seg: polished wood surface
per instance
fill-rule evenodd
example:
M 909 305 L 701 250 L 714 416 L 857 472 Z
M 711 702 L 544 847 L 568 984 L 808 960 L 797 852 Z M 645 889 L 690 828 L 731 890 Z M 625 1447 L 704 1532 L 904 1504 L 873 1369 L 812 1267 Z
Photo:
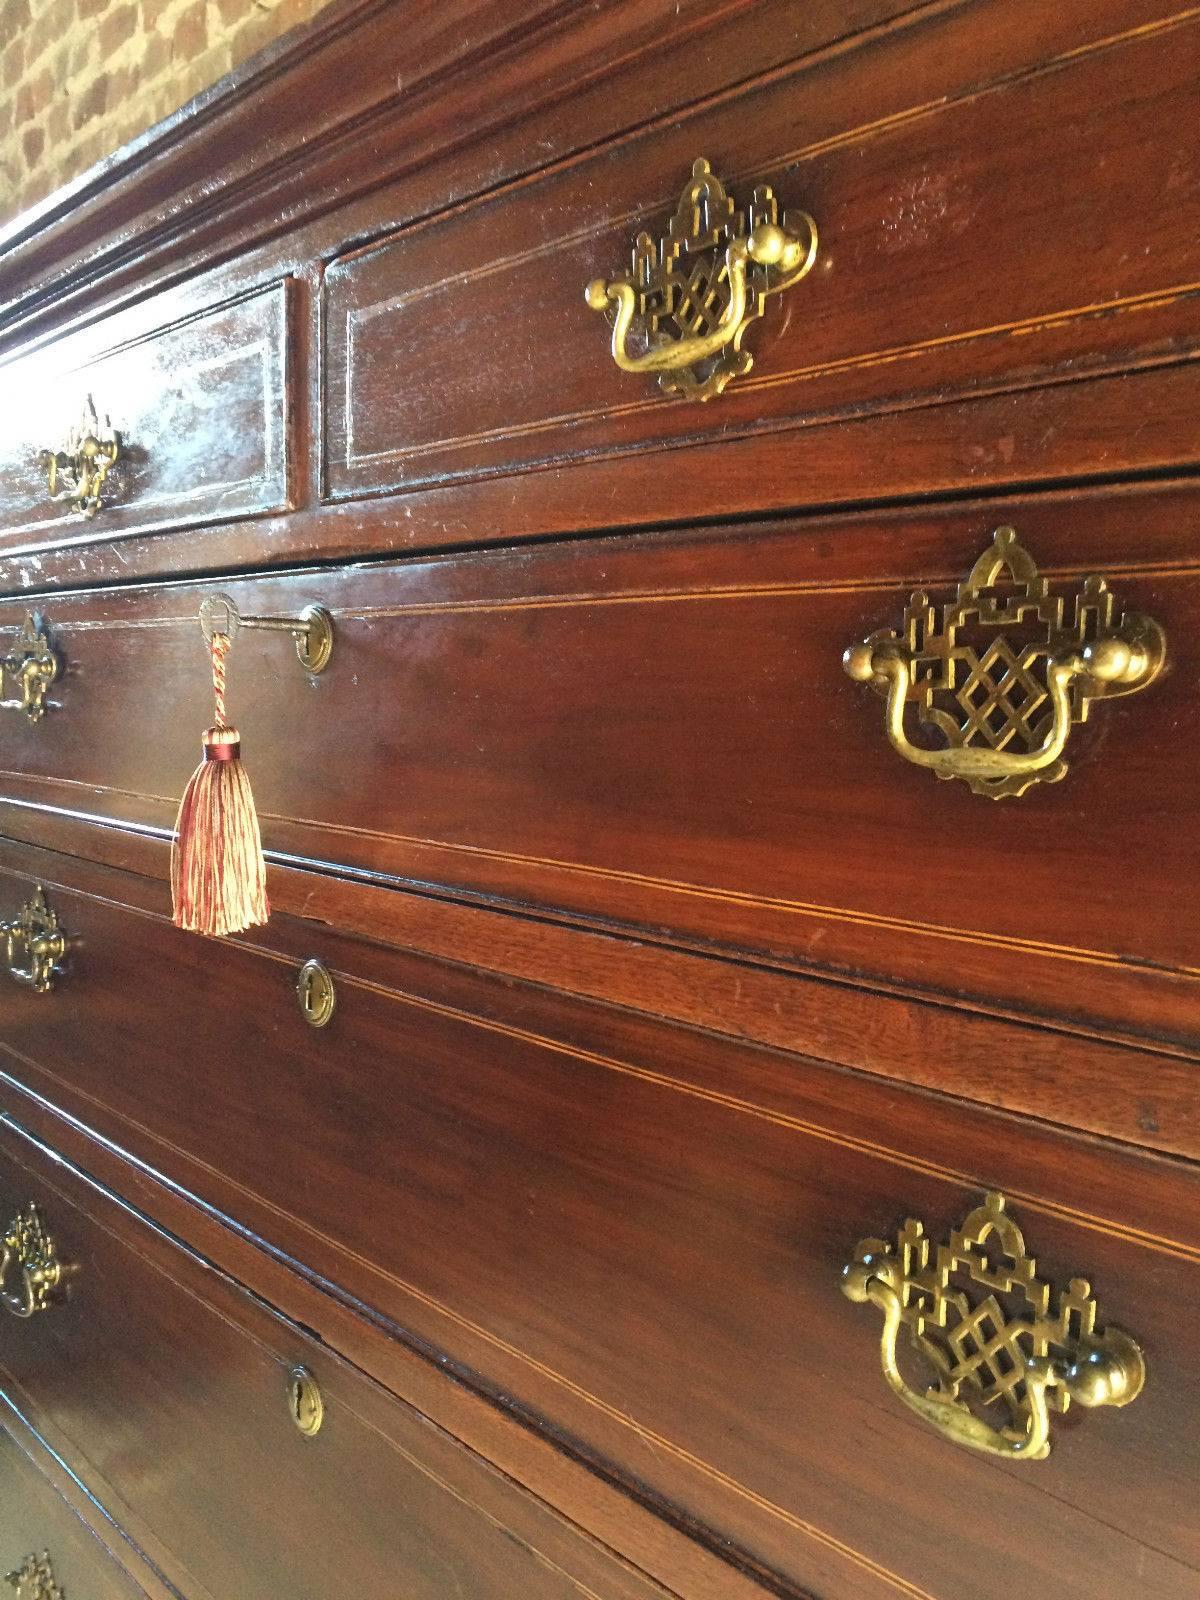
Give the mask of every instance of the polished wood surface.
M 1196 1592 L 1200 1546 L 1189 1504 L 1199 1428 L 1200 1096 L 1193 897 L 1197 587 L 1197 13 L 1156 0 L 616 0 L 602 8 L 472 0 L 453 9 L 335 0 L 314 23 L 0 234 L 0 644 L 40 610 L 64 669 L 41 724 L 0 717 L 0 922 L 42 885 L 70 938 L 64 969 L 47 995 L 0 977 L 0 1203 L 38 1199 L 83 1267 L 69 1304 L 27 1324 L 0 1314 L 0 1422 L 97 1551 L 67 1582 L 69 1600 L 109 1593 L 108 1548 L 149 1598 L 504 1600 L 1008 1600 L 1017 1591 L 1183 1600 Z M 842 672 L 845 647 L 898 621 L 913 589 L 949 598 L 1001 523 L 1012 523 L 1057 591 L 1095 571 L 1167 630 L 1167 669 L 1144 694 L 1100 706 L 1070 734 L 1067 778 L 997 805 L 908 765 L 886 743 L 881 700 Z M 1047 1280 L 1092 1282 L 1102 1318 L 1143 1342 L 1149 1382 L 1131 1407 L 1056 1417 L 1047 1461 L 993 1462 L 953 1446 L 906 1410 L 882 1378 L 879 1315 L 838 1292 L 854 1244 L 917 1216 L 942 1237 L 990 1188 L 1004 1191 Z M 743 199 L 762 180 L 820 225 L 817 268 L 752 326 L 753 372 L 708 407 L 683 405 L 616 369 L 583 285 L 622 269 L 637 230 L 662 228 L 698 155 Z M 275 913 L 269 927 L 214 945 L 170 926 L 166 874 L 174 810 L 213 710 L 197 604 L 225 589 L 248 614 L 334 613 L 333 665 L 310 680 L 284 635 L 244 632 L 230 661 L 230 702 L 261 811 Z M 112 505 L 88 522 L 46 505 L 34 460 L 91 395 L 126 441 Z M 288 1420 L 282 1377 L 297 1359 L 317 1371 L 331 1406 L 323 1433 L 303 1441 Z M 302 1019 L 295 978 L 313 956 L 333 971 L 338 1007 L 321 1031 Z
M 325 431 L 329 488 L 335 496 L 531 468 L 575 454 L 620 456 L 674 442 L 702 452 L 662 466 L 674 476 L 705 480 L 720 474 L 703 447 L 742 430 L 758 431 L 946 402 L 967 390 L 1024 388 L 1074 374 L 1174 362 L 1194 336 L 1200 189 L 1188 175 L 1200 150 L 1193 86 L 1200 66 L 1200 27 L 1195 18 L 1146 25 L 1156 8 L 1093 4 L 1084 40 L 1074 7 L 1053 9 L 1055 26 L 1018 40 L 989 37 L 972 17 L 968 48 L 956 48 L 956 22 L 896 33 L 883 45 L 771 76 L 761 87 L 649 131 L 514 193 L 487 199 L 331 266 L 326 277 Z M 582 299 L 589 278 L 627 270 L 635 234 L 665 235 L 679 192 L 702 153 L 745 204 L 755 183 L 769 181 L 782 204 L 805 208 L 817 219 L 821 248 L 811 277 L 771 303 L 746 339 L 755 367 L 713 406 L 665 402 L 653 379 L 620 373 L 610 357 L 606 327 Z M 1172 127 L 1176 200 L 1166 207 L 1129 155 Z M 754 510 L 794 499 L 791 476 L 761 479 Z M 1111 169 L 1102 210 L 1079 175 L 1087 166 Z M 609 508 L 637 490 L 614 471 Z M 447 340 L 447 319 L 465 335 Z
M 653 1600 L 666 1592 L 627 1568 L 412 1411 L 388 1399 L 341 1362 L 93 1187 L 52 1162 L 32 1142 L 9 1131 L 0 1140 L 0 1215 L 36 1202 L 63 1254 L 78 1267 L 67 1302 L 24 1324 L 7 1319 L 0 1329 L 0 1369 L 9 1398 L 52 1445 L 88 1465 L 90 1491 L 186 1594 L 325 1599 L 345 1587 L 360 1595 L 384 1595 L 397 1572 L 413 1600 L 443 1600 L 447 1592 L 483 1597 L 523 1594 L 534 1600 L 575 1600 L 596 1591 L 615 1600 Z M 288 1377 L 297 1365 L 310 1370 L 322 1390 L 326 1417 L 318 1435 L 305 1439 L 289 1414 Z
M 86 335 L 29 355 L 6 370 L 0 395 L 0 551 L 51 542 L 60 548 L 108 538 L 114 530 L 138 531 L 281 510 L 287 505 L 285 383 L 287 341 L 287 284 L 280 281 L 245 299 L 212 308 L 185 322 L 155 328 L 152 308 L 127 319 L 126 337 Z M 103 422 L 108 418 L 121 439 L 121 458 L 107 479 L 99 523 L 88 522 L 48 497 L 45 472 L 37 465 L 40 449 L 62 450 L 72 429 L 78 430 L 89 398 Z
M 1159 0 L 1059 4 L 1032 17 L 1010 0 L 803 6 L 776 0 L 716 7 L 631 0 L 593 20 L 530 4 L 501 21 L 482 3 L 452 31 L 421 18 L 411 39 L 386 26 L 386 8 L 360 3 L 334 7 L 308 49 L 248 76 L 97 178 L 86 206 L 56 204 L 0 241 L 0 295 L 10 302 L 0 359 L 53 328 L 124 315 L 153 289 L 196 310 L 294 278 L 295 516 L 139 537 L 117 520 L 82 549 L 47 539 L 0 560 L 0 592 L 461 545 L 781 510 L 1190 470 L 1199 458 L 1191 278 L 1186 269 L 1194 228 L 1186 89 L 1200 28 Z M 588 277 L 618 267 L 639 221 L 660 222 L 701 148 L 735 181 L 779 169 L 825 206 L 826 254 L 811 278 L 754 329 L 757 370 L 714 411 L 672 404 L 611 366 L 603 324 L 581 301 Z M 514 302 L 444 249 L 439 269 L 447 287 L 413 302 L 414 330 L 370 344 L 392 313 L 371 319 L 355 337 L 369 355 L 350 395 L 369 454 L 346 478 L 342 345 L 359 278 L 470 228 L 473 215 L 504 217 L 500 245 L 535 258 Z M 1171 205 L 1150 206 L 1136 153 L 1159 126 L 1171 128 Z M 552 241 L 592 228 L 622 207 L 594 257 L 559 262 Z M 567 393 L 546 404 L 565 357 L 566 388 L 584 386 L 597 415 L 566 427 L 553 419 L 580 409 Z M 322 503 L 343 490 L 398 485 L 400 502 Z M 474 442 L 430 466 L 427 447 L 444 426 Z M 395 51 L 409 47 L 422 70 L 396 72 Z M 416 292 L 406 267 L 384 297 Z M 1078 169 L 1104 174 L 1097 205 Z M 383 237 L 395 243 L 360 257 L 346 250 Z M 498 437 L 529 421 L 515 453 Z M 254 128 L 244 151 L 233 133 L 241 116 Z
M 1162 1041 L 1194 1053 L 1200 1044 L 1195 999 L 1200 950 L 1193 920 L 1179 914 L 1177 887 L 1191 871 L 1191 839 L 1174 824 L 1198 783 L 1192 638 L 1200 621 L 1198 571 L 1179 546 L 1199 517 L 1194 490 L 1095 492 L 1048 505 L 1027 500 L 590 543 L 224 584 L 246 614 L 294 615 L 318 600 L 334 613 L 336 644 L 329 670 L 309 681 L 285 637 L 242 632 L 229 659 L 230 692 L 271 860 L 311 862 L 388 880 L 855 979 Z M 1143 694 L 1099 706 L 1069 737 L 1067 778 L 997 804 L 907 765 L 888 746 L 879 698 L 845 678 L 842 651 L 879 627 L 897 626 L 913 589 L 950 599 L 1001 519 L 1011 519 L 1057 590 L 1069 593 L 1089 571 L 1105 573 L 1121 606 L 1151 612 L 1167 629 L 1170 670 Z M 56 600 L 45 612 L 66 667 L 43 723 L 10 717 L 2 760 L 8 830 L 39 838 L 46 806 L 168 834 L 212 706 L 197 609 L 206 587 L 104 590 Z M 26 608 L 0 603 L 0 629 L 18 626 Z M 134 718 L 123 711 L 131 685 L 149 686 Z
M 163 918 L 121 911 L 105 900 L 56 891 L 53 902 L 76 940 L 73 969 L 52 996 L 17 996 L 5 1048 L 10 1073 L 292 1260 L 298 1259 L 484 1390 L 688 1517 L 752 1567 L 814 1592 L 959 1594 L 975 1569 L 984 1529 L 967 1545 L 939 1538 L 945 1504 L 995 1504 L 995 1537 L 1019 1513 L 1029 1542 L 1006 1558 L 1028 1585 L 1052 1575 L 1058 1540 L 1068 1539 L 1090 1584 L 1118 1571 L 1165 1598 L 1189 1594 L 1200 1555 L 1166 1485 L 1186 1476 L 1195 1422 L 1196 1176 L 1189 1168 L 1096 1145 L 807 1063 L 443 967 L 428 971 L 278 917 L 265 950 L 177 939 Z M 1109 1318 L 1143 1341 L 1153 1380 L 1128 1412 L 1088 1414 L 1045 1464 L 1011 1467 L 1011 1492 L 984 1463 L 911 1423 L 888 1397 L 878 1370 L 878 1325 L 836 1294 L 840 1267 L 857 1239 L 917 1214 L 941 1232 L 995 1184 L 1004 1185 L 1048 1276 L 1089 1276 Z M 302 957 L 316 953 L 334 969 L 340 995 L 333 1023 L 317 1034 L 302 1021 L 293 988 Z M 144 1013 L 121 1002 L 151 972 L 163 1003 Z M 861 1441 L 882 1427 L 897 1444 L 877 1453 Z M 902 1449 L 911 1494 L 895 1487 L 896 1449 Z M 227 1048 L 229 1015 L 243 1018 L 238 1050 Z
M 167 1591 L 152 1582 L 146 1588 L 134 1581 L 113 1557 L 113 1553 L 99 1535 L 51 1485 L 32 1454 L 28 1434 L 6 1403 L 0 1405 L 0 1574 L 17 1574 L 28 1557 L 49 1554 L 54 1576 L 66 1596 L 83 1600 L 168 1600 Z M 20 1597 L 21 1593 L 11 1577 L 8 1581 Z
M 497 917 L 491 909 L 274 863 L 269 872 L 273 907 L 310 923 L 582 998 L 606 1000 L 639 1013 L 684 1022 L 728 1037 L 765 1044 L 1048 1121 L 1186 1157 L 1200 1156 L 1200 1086 L 1193 1058 L 1183 1049 L 1148 1045 L 1133 1032 L 1106 1038 L 1087 1025 L 1051 1027 L 980 1010 L 951 996 L 937 1001 L 749 960 L 730 962 L 720 957 L 536 917 Z M 169 844 L 151 835 L 97 827 L 88 819 L 44 812 L 37 827 L 21 811 L 14 815 L 65 855 L 5 840 L 0 856 L 15 875 L 5 890 L 7 909 L 14 909 L 38 882 L 112 898 L 161 917 Z

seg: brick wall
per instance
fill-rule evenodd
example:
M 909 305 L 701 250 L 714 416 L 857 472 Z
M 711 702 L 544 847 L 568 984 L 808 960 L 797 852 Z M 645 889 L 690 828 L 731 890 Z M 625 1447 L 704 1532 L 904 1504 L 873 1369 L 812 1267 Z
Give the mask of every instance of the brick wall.
M 0 221 L 6 220 L 176 109 L 275 37 L 312 16 L 327 0 L 0 0 Z

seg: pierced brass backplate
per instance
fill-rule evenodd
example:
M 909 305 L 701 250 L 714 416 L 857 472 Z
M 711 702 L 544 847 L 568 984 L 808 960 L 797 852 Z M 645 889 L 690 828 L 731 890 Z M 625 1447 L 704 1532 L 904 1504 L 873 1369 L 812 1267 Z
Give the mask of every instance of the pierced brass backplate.
M 298 1366 L 289 1373 L 288 1384 L 289 1409 L 293 1421 L 300 1432 L 307 1437 L 313 1437 L 320 1431 L 324 1420 L 324 1402 L 321 1390 L 316 1380 L 306 1367 Z
M 26 617 L 14 640 L 13 647 L 0 661 L 2 673 L 14 679 L 19 691 L 18 698 L 2 701 L 4 708 L 21 711 L 30 722 L 38 723 L 45 715 L 47 690 L 60 674 L 60 662 L 50 643 L 46 622 L 40 614 L 30 612 Z
M 747 330 L 764 313 L 767 297 L 797 284 L 811 270 L 817 254 L 817 228 L 806 211 L 781 214 L 773 190 L 765 184 L 754 189 L 749 207 L 739 209 L 705 159 L 696 160 L 667 232 L 656 240 L 646 231 L 636 237 L 631 270 L 608 281 L 597 277 L 586 288 L 587 305 L 612 318 L 612 358 L 623 371 L 656 374 L 663 390 L 702 402 L 721 393 L 731 380 L 749 373 L 754 357 L 741 346 Z
M 1075 1279 L 1056 1297 L 1050 1284 L 1038 1277 L 1035 1258 L 1027 1254 L 1022 1232 L 1006 1213 L 1003 1195 L 993 1192 L 952 1232 L 948 1243 L 933 1245 L 920 1221 L 908 1219 L 893 1244 L 877 1239 L 863 1239 L 843 1272 L 842 1290 L 853 1302 L 872 1302 L 884 1315 L 880 1362 L 888 1385 L 911 1410 L 955 1443 L 1008 1459 L 1043 1459 L 1050 1451 L 1050 1409 L 1065 1413 L 1073 1399 L 1086 1407 L 1128 1405 L 1143 1389 L 1144 1359 L 1134 1339 L 1114 1328 L 1097 1330 L 1098 1309 L 1087 1280 Z M 926 1365 L 935 1385 L 924 1391 L 912 1388 L 900 1371 L 897 1344 L 901 1328 Z M 1007 1420 L 993 1428 L 980 1413 L 995 1405 Z
M 57 915 L 48 905 L 43 887 L 38 886 L 29 900 L 14 919 L 0 922 L 0 937 L 5 943 L 8 972 L 13 979 L 41 994 L 50 991 L 55 978 L 61 974 L 61 963 L 67 953 L 68 937 L 61 927 Z
M 8 1312 L 25 1320 L 64 1302 L 67 1281 L 76 1271 L 74 1265 L 61 1261 L 54 1239 L 47 1232 L 38 1207 L 31 1203 L 18 1214 L 5 1231 L 0 1252 L 0 1298 Z
M 65 1594 L 56 1579 L 48 1552 L 26 1556 L 20 1567 L 6 1574 L 5 1583 L 16 1593 L 16 1600 L 66 1600 Z
M 80 424 L 70 432 L 62 450 L 42 450 L 37 461 L 46 474 L 49 497 L 53 501 L 67 503 L 78 513 L 90 519 L 101 509 L 103 493 L 108 475 L 121 456 L 121 440 L 107 416 L 101 421 L 90 395 L 85 404 Z
M 332 976 L 322 962 L 316 959 L 309 959 L 301 968 L 297 980 L 297 994 L 302 1014 L 311 1027 L 318 1028 L 326 1026 L 333 1016 L 336 1004 L 336 992 Z
M 1120 613 L 1104 578 L 1089 575 L 1070 598 L 1054 595 L 1011 526 L 1000 527 L 952 601 L 936 606 L 924 590 L 912 593 L 900 630 L 880 630 L 844 652 L 845 669 L 854 680 L 869 683 L 886 699 L 885 727 L 891 745 L 907 760 L 945 779 L 960 778 L 976 793 L 996 799 L 1021 795 L 1034 784 L 1059 781 L 1068 771 L 1063 752 L 1073 723 L 1084 723 L 1094 702 L 1137 692 L 1152 683 L 1165 665 L 1165 632 L 1153 618 L 1133 612 Z M 904 721 L 909 705 L 934 744 L 910 743 Z

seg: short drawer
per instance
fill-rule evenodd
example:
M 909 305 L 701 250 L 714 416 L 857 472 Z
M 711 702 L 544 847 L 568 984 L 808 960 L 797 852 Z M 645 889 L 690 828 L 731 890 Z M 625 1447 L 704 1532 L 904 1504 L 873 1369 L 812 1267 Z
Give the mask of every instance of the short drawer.
M 306 675 L 286 635 L 240 631 L 229 660 L 229 711 L 240 728 L 269 858 L 334 865 L 358 874 L 848 976 L 1196 1047 L 1200 926 L 1179 905 L 1196 863 L 1184 817 L 1200 782 L 1200 570 L 1192 554 L 1200 527 L 1200 497 L 1193 488 L 1152 489 L 826 518 L 793 524 L 623 538 L 227 583 L 246 615 L 297 616 L 312 602 L 333 613 L 334 654 L 320 677 Z M 921 769 L 890 748 L 883 697 L 845 675 L 843 652 L 882 630 L 905 632 L 916 593 L 944 614 L 1007 522 L 1063 607 L 1055 651 L 1074 627 L 1075 650 L 1102 626 L 1100 602 L 1082 594 L 1087 574 L 1105 575 L 1117 618 L 1145 612 L 1165 630 L 1166 670 L 1140 692 L 1072 708 L 1063 777 L 997 800 Z M 0 782 L 5 832 L 40 842 L 48 811 L 168 833 L 212 713 L 212 683 L 196 609 L 214 585 L 175 585 L 47 598 L 45 632 L 63 667 L 39 722 L 5 710 Z M 1027 609 L 1011 626 L 962 626 L 956 684 L 937 706 L 1020 755 L 1052 728 L 1045 622 L 1029 599 L 1029 579 L 1002 569 L 989 591 Z M 932 749 L 947 740 L 912 704 L 904 712 L 908 739 Z M 13 650 L 29 604 L 0 604 L 0 634 Z M 1043 649 L 1013 675 L 1005 655 L 1040 643 Z M 101 844 L 83 827 L 70 848 L 84 855 Z
M 153 324 L 153 306 L 140 310 L 137 328 L 106 344 L 103 328 L 51 345 L 19 358 L 0 371 L 0 553 L 72 544 L 283 509 L 288 502 L 286 392 L 289 283 L 283 279 L 252 294 L 160 326 Z M 99 503 L 80 506 L 71 497 L 78 441 L 91 435 L 115 458 L 98 489 Z M 52 499 L 44 455 L 59 456 Z
M 189 1599 L 324 1600 L 339 1594 L 436 1600 L 459 1594 L 482 1600 L 581 1600 L 665 1600 L 666 1591 L 633 1571 L 411 1409 L 393 1400 L 328 1351 L 9 1126 L 0 1134 L 0 1211 L 7 1221 L 35 1209 L 42 1235 L 74 1270 L 62 1299 L 25 1320 L 5 1315 L 0 1323 L 0 1382 L 18 1409 L 40 1430 L 93 1495 Z M 53 1542 L 53 1530 L 9 1529 L 9 1544 Z M 81 1578 L 68 1589 L 70 1600 L 89 1600 L 92 1587 Z M 5 1287 L 21 1281 L 14 1262 Z
M 28 1090 L 185 1188 L 408 1340 L 416 1340 L 536 1427 L 789 1593 L 996 1600 L 1061 1571 L 1065 1551 L 1080 1592 L 1110 1600 L 1189 1600 L 1200 1569 L 1200 1540 L 1177 1487 L 1190 1481 L 1200 1414 L 1196 1326 L 1200 1326 L 1200 1171 L 702 1033 L 428 962 L 279 917 L 262 944 L 238 947 L 185 939 L 144 906 L 121 910 L 115 873 L 100 893 L 53 888 L 52 901 L 74 939 L 73 966 L 47 995 L 14 990 L 6 1002 L 3 1099 L 17 1113 Z M 1047 1287 L 1047 1308 L 1086 1328 L 1085 1278 L 1094 1291 L 1098 1328 L 1126 1330 L 1145 1352 L 1146 1388 L 1128 1407 L 1053 1415 L 1047 1459 L 998 1461 L 962 1448 L 916 1417 L 884 1382 L 879 1311 L 842 1296 L 842 1274 L 861 1240 L 896 1241 L 909 1217 L 938 1245 L 983 1204 L 987 1190 L 1000 1190 Z M 1013 1262 L 989 1312 L 987 1284 L 964 1285 L 984 1344 L 1038 1299 Z M 237 1409 L 263 1422 L 286 1474 L 293 1442 L 277 1405 L 287 1343 Z M 333 976 L 337 1005 L 324 1028 L 309 1027 L 296 1000 L 302 959 L 318 956 Z M 71 1383 L 108 1343 L 81 1332 L 78 1356 L 37 1366 L 43 1382 Z M 99 1296 L 141 1270 L 131 1263 L 86 1273 Z M 219 1362 L 224 1393 L 243 1392 L 234 1347 Z M 1010 1423 L 1002 1397 L 984 1413 L 994 1428 Z M 992 1352 L 1002 1374 L 1024 1338 Z M 154 1326 L 154 1348 L 172 1349 L 171 1328 Z M 120 1316 L 151 1297 L 121 1294 Z M 44 1317 L 47 1338 L 72 1326 Z
M 333 499 L 503 475 L 510 480 L 478 503 L 487 519 L 598 526 L 835 502 L 972 483 L 1015 482 L 1196 460 L 1197 438 L 1179 405 L 1180 358 L 1196 349 L 1194 238 L 1200 225 L 1194 84 L 1200 60 L 1200 24 L 1155 0 L 1062 4 L 1030 19 L 1003 0 L 967 10 L 917 8 L 902 21 L 764 76 L 526 181 L 357 250 L 330 265 L 325 290 L 324 430 L 328 492 Z M 730 275 L 708 237 L 726 222 L 725 191 L 681 198 L 699 157 L 726 183 L 742 235 L 769 213 L 751 197 L 768 185 L 781 208 L 811 212 L 820 234 L 815 266 L 799 284 L 763 296 L 731 366 L 752 355 L 754 367 L 703 406 L 686 390 L 663 394 L 653 373 L 618 370 L 606 322 L 584 300 L 591 279 L 657 285 L 660 320 L 651 332 L 635 319 L 626 353 L 665 359 L 684 333 L 714 335 Z M 1171 205 L 1148 184 L 1132 150 L 1160 151 Z M 1078 381 L 1143 369 L 1144 385 Z M 644 233 L 654 268 L 630 267 L 636 238 Z M 669 288 L 651 276 L 674 251 L 678 257 Z
M 0 1580 L 14 1591 L 14 1600 L 95 1600 L 146 1600 L 146 1591 L 120 1568 L 104 1545 L 47 1480 L 16 1436 L 0 1425 Z M 154 1600 L 163 1600 L 162 1591 L 155 1591 Z

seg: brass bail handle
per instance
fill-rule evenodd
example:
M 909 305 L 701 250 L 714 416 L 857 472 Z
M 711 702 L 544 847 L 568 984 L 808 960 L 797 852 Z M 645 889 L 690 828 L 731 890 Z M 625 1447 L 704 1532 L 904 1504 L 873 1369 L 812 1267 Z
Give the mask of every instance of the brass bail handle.
M 1000 527 L 953 600 L 938 606 L 924 590 L 913 592 L 899 629 L 879 631 L 847 649 L 842 660 L 849 677 L 874 687 L 886 699 L 884 726 L 890 744 L 904 759 L 945 779 L 961 779 L 975 792 L 996 799 L 1019 795 L 1036 783 L 1059 781 L 1067 771 L 1065 751 L 1072 724 L 1085 721 L 1094 702 L 1140 691 L 1160 675 L 1166 658 L 1165 633 L 1154 619 L 1136 612 L 1120 613 L 1103 577 L 1086 577 L 1070 601 L 1053 593 L 1011 527 Z M 913 708 L 933 743 L 913 744 L 906 728 L 906 713 Z
M 47 707 L 47 691 L 60 675 L 61 663 L 50 642 L 47 624 L 39 613 L 29 612 L 18 631 L 10 651 L 0 659 L 0 668 L 5 676 L 13 680 L 18 690 L 18 698 L 0 702 L 4 708 L 19 711 L 33 724 L 43 720 Z
M 66 1600 L 65 1593 L 57 1581 L 48 1550 L 27 1555 L 18 1568 L 6 1574 L 4 1581 L 15 1593 L 15 1600 Z
M 611 349 L 614 362 L 624 372 L 657 374 L 661 388 L 692 399 L 706 400 L 722 392 L 729 381 L 750 371 L 754 358 L 740 346 L 748 327 L 763 314 L 767 296 L 787 290 L 807 275 L 815 262 L 818 245 L 817 225 L 806 211 L 780 213 L 773 190 L 764 184 L 755 189 L 749 207 L 739 209 L 705 158 L 697 159 L 666 234 L 656 240 L 645 231 L 636 238 L 630 272 L 607 280 L 599 276 L 586 285 L 586 304 L 612 319 Z M 631 350 L 631 333 L 644 348 Z
M 65 448 L 58 450 L 43 449 L 38 455 L 38 464 L 46 474 L 48 495 L 52 502 L 69 504 L 73 510 L 90 520 L 102 508 L 104 491 L 109 474 L 122 455 L 122 441 L 107 415 L 101 422 L 93 399 L 89 394 L 84 405 L 80 423 L 69 432 Z
M 14 919 L 0 922 L 0 937 L 4 942 L 9 975 L 16 981 L 38 993 L 47 993 L 53 986 L 54 980 L 62 974 L 62 963 L 67 953 L 69 942 L 56 914 L 48 904 L 43 887 L 39 886 Z
M 234 600 L 228 594 L 215 594 L 204 598 L 199 609 L 199 621 L 205 640 L 211 644 L 214 634 L 224 634 L 233 642 L 241 628 L 287 633 L 293 638 L 298 659 L 308 672 L 319 675 L 328 666 L 332 653 L 334 637 L 332 614 L 319 604 L 306 605 L 296 617 L 256 617 L 241 614 Z
M 1051 1410 L 1065 1412 L 1073 1401 L 1086 1408 L 1123 1407 L 1137 1398 L 1145 1382 L 1145 1363 L 1138 1344 L 1118 1328 L 1097 1329 L 1098 1309 L 1087 1280 L 1076 1279 L 1056 1298 L 1051 1285 L 1038 1278 L 1035 1259 L 1027 1254 L 1022 1233 L 1006 1213 L 1004 1196 L 993 1191 L 944 1244 L 933 1244 L 918 1220 L 907 1220 L 893 1245 L 880 1239 L 862 1239 L 842 1274 L 842 1290 L 852 1302 L 873 1304 L 883 1317 L 879 1358 L 886 1384 L 907 1408 L 953 1443 L 1006 1460 L 1043 1460 L 1051 1451 Z M 914 1388 L 901 1372 L 898 1344 L 903 1331 L 936 1382 L 926 1390 Z M 995 1406 L 1003 1420 L 995 1427 L 980 1414 Z
M 47 1230 L 39 1208 L 31 1203 L 19 1212 L 6 1229 L 0 1250 L 0 1301 L 9 1313 L 21 1319 L 28 1319 L 65 1302 L 68 1282 L 78 1271 L 77 1266 L 61 1259 L 56 1243 Z

